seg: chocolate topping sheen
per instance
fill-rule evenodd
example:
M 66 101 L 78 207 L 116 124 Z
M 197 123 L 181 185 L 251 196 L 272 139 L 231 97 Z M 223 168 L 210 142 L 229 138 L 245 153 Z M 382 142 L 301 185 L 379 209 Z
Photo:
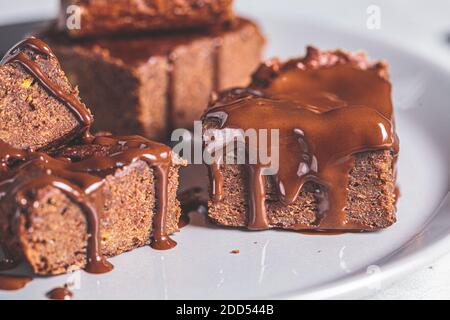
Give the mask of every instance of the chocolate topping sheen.
M 32 281 L 32 278 L 28 277 L 20 276 L 4 275 L 0 275 L 0 290 L 12 291 L 21 289 L 25 287 L 28 283 Z
M 20 42 L 11 49 L 9 51 L 3 58 L 0 63 L 3 64 L 18 63 L 31 74 L 54 96 L 66 105 L 79 120 L 83 125 L 83 131 L 85 140 L 89 140 L 93 137 L 89 134 L 89 129 L 93 122 L 93 117 L 87 108 L 79 100 L 74 94 L 67 93 L 48 77 L 41 68 L 23 51 L 28 48 L 49 58 L 55 58 L 54 54 L 47 44 L 41 40 L 34 37 L 30 37 Z
M 67 285 L 66 286 L 60 287 L 55 288 L 48 292 L 46 295 L 49 299 L 54 300 L 68 300 L 72 299 L 73 295 L 73 294 L 69 289 Z
M 39 67 L 23 52 L 24 48 L 29 48 L 49 57 L 54 57 L 52 50 L 42 41 L 33 37 L 21 42 L 9 51 L 1 63 L 18 63 L 31 73 L 49 92 L 66 104 L 84 125 L 77 136 L 83 137 L 81 146 L 73 146 L 51 156 L 45 153 L 16 149 L 0 140 L 0 196 L 18 204 L 20 214 L 25 214 L 32 203 L 35 192 L 46 186 L 51 186 L 61 191 L 82 210 L 86 217 L 88 230 L 88 252 L 86 271 L 93 273 L 102 273 L 110 271 L 113 267 L 102 255 L 99 225 L 99 218 L 103 209 L 103 202 L 102 186 L 106 175 L 113 174 L 115 170 L 129 165 L 137 161 L 143 161 L 153 168 L 156 179 L 156 188 L 157 210 L 154 219 L 152 248 L 163 250 L 173 248 L 177 244 L 166 233 L 166 223 L 168 191 L 168 176 L 172 161 L 172 153 L 170 148 L 162 144 L 151 141 L 139 136 L 132 136 L 92 135 L 89 130 L 93 120 L 89 111 L 74 95 L 66 93 L 55 83 L 50 80 Z
M 391 86 L 387 79 L 386 67 L 383 63 L 370 64 L 362 54 L 354 55 L 340 51 L 325 52 L 309 47 L 306 57 L 284 63 L 274 60 L 262 65 L 253 77 L 253 83 L 246 89 L 237 88 L 221 94 L 218 100 L 214 101 L 203 117 L 206 129 L 220 130 L 279 129 L 279 168 L 276 174 L 265 175 L 269 165 L 264 165 L 258 156 L 256 164 L 246 164 L 249 181 L 249 217 L 248 228 L 258 230 L 270 228 L 266 212 L 266 178 L 274 179 L 279 198 L 286 206 L 295 202 L 305 182 L 312 181 L 320 185 L 323 200 L 320 206 L 317 228 L 325 230 L 336 229 L 358 230 L 364 227 L 346 220 L 345 211 L 347 195 L 348 177 L 357 153 L 380 150 L 391 150 L 395 156 L 398 152 L 398 139 L 395 133 L 391 97 Z M 213 197 L 216 202 L 223 199 L 223 178 L 220 171 L 221 159 L 217 159 L 210 167 Z M 220 140 L 206 143 L 211 150 L 221 150 L 229 141 Z M 258 141 L 258 148 L 266 148 L 265 142 Z M 298 225 L 294 229 L 302 229 L 308 226 Z M 267 146 L 271 144 L 269 135 Z

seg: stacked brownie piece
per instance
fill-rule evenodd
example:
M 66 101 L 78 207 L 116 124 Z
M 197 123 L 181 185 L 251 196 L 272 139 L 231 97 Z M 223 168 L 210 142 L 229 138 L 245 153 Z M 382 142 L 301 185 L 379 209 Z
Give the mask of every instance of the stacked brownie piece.
M 233 16 L 232 0 L 214 0 L 148 1 L 134 0 L 110 1 L 98 0 L 90 1 L 71 0 L 63 2 L 59 27 L 48 31 L 45 37 L 55 51 L 68 75 L 69 79 L 80 88 L 81 96 L 96 115 L 95 129 L 111 130 L 116 134 L 138 133 L 154 139 L 163 140 L 169 137 L 170 130 L 179 127 L 192 128 L 194 120 L 199 120 L 212 92 L 238 86 L 244 86 L 249 83 L 251 74 L 258 65 L 265 41 L 256 24 L 249 20 Z M 77 5 L 80 10 L 80 29 L 69 29 L 67 23 L 69 6 Z
M 165 30 L 210 26 L 218 23 L 227 22 L 233 19 L 232 0 L 139 0 L 118 0 L 114 1 L 102 0 L 62 0 L 62 7 L 59 25 L 61 29 L 66 29 L 71 36 L 76 37 L 107 35 L 114 33 L 134 33 L 138 31 Z M 71 29 L 67 27 L 67 19 L 77 11 L 70 9 L 77 5 L 80 11 L 80 16 L 83 26 L 79 29 Z
M 58 274 L 81 268 L 93 273 L 102 273 L 111 270 L 112 266 L 105 258 L 148 244 L 157 249 L 169 249 L 177 244 L 168 236 L 178 230 L 178 222 L 181 211 L 176 195 L 178 184 L 178 169 L 185 164 L 165 145 L 151 141 L 139 136 L 113 136 L 107 133 L 94 135 L 89 131 L 93 121 L 91 113 L 81 101 L 76 90 L 71 86 L 49 46 L 39 39 L 29 38 L 18 44 L 1 61 L 0 72 L 0 244 L 9 261 L 26 261 L 35 273 L 43 275 Z

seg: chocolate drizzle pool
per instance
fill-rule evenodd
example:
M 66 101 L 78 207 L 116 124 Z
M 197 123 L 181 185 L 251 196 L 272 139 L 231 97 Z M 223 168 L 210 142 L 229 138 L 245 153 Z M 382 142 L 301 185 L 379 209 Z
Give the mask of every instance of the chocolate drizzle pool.
M 292 60 L 285 64 L 273 61 L 262 66 L 254 76 L 252 85 L 245 89 L 233 89 L 223 94 L 212 104 L 203 117 L 206 129 L 211 129 L 210 135 L 223 130 L 279 129 L 279 168 L 277 173 L 268 175 L 263 174 L 271 165 L 264 165 L 258 155 L 255 163 L 245 165 L 248 178 L 249 201 L 248 229 L 261 230 L 270 228 L 266 207 L 266 179 L 273 179 L 280 201 L 287 206 L 294 203 L 306 182 L 313 182 L 320 186 L 321 200 L 315 228 L 324 230 L 339 229 L 353 230 L 364 229 L 362 225 L 346 220 L 345 211 L 349 173 L 355 162 L 355 155 L 364 152 L 382 150 L 389 150 L 396 156 L 398 152 L 398 140 L 395 133 L 391 100 L 391 90 L 383 64 L 370 65 L 363 56 L 349 54 L 341 52 L 321 52 L 311 46 L 305 59 Z M 217 203 L 223 199 L 223 179 L 220 167 L 224 159 L 217 158 L 210 167 L 212 197 Z M 212 150 L 221 150 L 231 142 L 226 138 L 206 141 L 206 147 Z M 257 148 L 268 148 L 271 143 L 269 134 L 268 142 L 257 141 Z M 311 226 L 298 224 L 289 228 L 310 230 Z M 245 152 L 250 153 L 247 144 Z
M 150 141 L 144 138 L 137 136 L 114 137 L 109 135 L 96 137 L 89 132 L 93 120 L 89 111 L 78 99 L 75 95 L 63 92 L 60 87 L 49 79 L 37 64 L 28 55 L 25 50 L 31 50 L 50 59 L 55 56 L 46 44 L 37 38 L 28 38 L 17 45 L 2 59 L 1 64 L 18 63 L 34 76 L 49 92 L 68 107 L 83 125 L 76 136 L 82 137 L 83 143 L 105 146 L 115 146 L 119 151 L 107 156 L 97 156 L 79 161 L 69 158 L 56 159 L 43 153 L 15 149 L 0 140 L 0 165 L 1 174 L 0 193 L 1 197 L 10 197 L 12 201 L 19 204 L 16 217 L 24 215 L 31 204 L 30 196 L 42 187 L 51 186 L 58 189 L 80 207 L 86 217 L 88 233 L 87 262 L 86 271 L 93 273 L 104 273 L 110 271 L 113 267 L 102 254 L 100 236 L 99 218 L 103 209 L 103 202 L 102 186 L 104 181 L 103 177 L 111 173 L 116 169 L 129 165 L 137 161 L 143 161 L 153 168 L 156 179 L 156 188 L 157 210 L 154 219 L 152 247 L 161 250 L 169 249 L 175 246 L 176 242 L 167 235 L 166 220 L 168 192 L 167 188 L 169 171 L 172 163 L 171 149 L 164 145 Z

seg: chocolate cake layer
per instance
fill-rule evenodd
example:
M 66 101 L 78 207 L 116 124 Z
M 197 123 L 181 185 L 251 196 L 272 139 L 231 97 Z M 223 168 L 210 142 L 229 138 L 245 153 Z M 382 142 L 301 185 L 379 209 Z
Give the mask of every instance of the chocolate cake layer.
M 72 139 L 78 135 L 92 123 L 92 117 L 89 111 L 78 97 L 78 90 L 71 86 L 60 66 L 58 61 L 53 53 L 47 45 L 38 39 L 31 38 L 20 43 L 9 51 L 2 60 L 0 66 L 0 139 L 14 147 L 21 149 L 43 150 L 49 149 Z
M 196 28 L 219 24 L 229 21 L 233 18 L 232 0 L 131 0 L 116 0 L 112 1 L 102 0 L 62 0 L 59 22 L 59 27 L 65 30 L 73 37 L 98 36 L 102 35 L 123 34 L 135 32 Z
M 388 227 L 396 221 L 395 214 L 396 193 L 395 180 L 395 163 L 399 148 L 394 124 L 390 85 L 385 63 L 370 63 L 365 55 L 340 51 L 324 52 L 309 46 L 306 57 L 292 60 L 284 63 L 274 60 L 262 65 L 254 75 L 252 84 L 247 88 L 229 90 L 223 93 L 211 105 L 204 115 L 205 142 L 207 150 L 214 156 L 210 169 L 212 199 L 209 204 L 209 216 L 221 225 L 245 227 L 254 230 L 277 228 L 300 230 L 375 230 Z M 246 142 L 245 163 L 232 165 L 223 155 L 222 150 L 239 136 Z M 251 135 L 243 137 L 240 130 L 265 130 L 277 130 L 279 137 L 276 145 L 279 149 L 271 148 L 271 143 L 277 138 L 270 136 L 265 140 L 255 135 L 256 146 L 249 143 Z M 277 164 L 263 162 L 263 154 L 272 154 Z M 238 154 L 234 150 L 231 159 L 237 161 Z
M 54 275 L 82 268 L 94 273 L 108 272 L 112 266 L 104 259 L 149 244 L 158 249 L 166 249 L 177 244 L 167 236 L 177 231 L 181 210 L 176 195 L 178 184 L 178 168 L 186 164 L 171 154 L 170 148 L 138 137 L 106 137 L 98 137 L 89 145 L 73 146 L 59 151 L 51 157 L 41 153 L 24 153 L 25 161 L 2 176 L 0 206 L 0 242 L 3 248 L 13 260 L 25 260 L 37 275 Z
M 77 84 L 83 98 L 96 115 L 95 129 L 108 130 L 116 134 L 126 134 L 135 133 L 159 140 L 167 138 L 169 129 L 181 127 L 192 128 L 194 120 L 199 120 L 202 113 L 209 100 L 211 92 L 234 86 L 242 86 L 249 83 L 251 74 L 259 63 L 264 43 L 263 37 L 255 24 L 246 19 L 236 19 L 232 25 L 227 27 L 218 27 L 192 32 L 181 32 L 156 35 L 145 35 L 126 38 L 81 41 L 75 42 L 58 35 L 49 36 L 49 40 L 71 81 Z

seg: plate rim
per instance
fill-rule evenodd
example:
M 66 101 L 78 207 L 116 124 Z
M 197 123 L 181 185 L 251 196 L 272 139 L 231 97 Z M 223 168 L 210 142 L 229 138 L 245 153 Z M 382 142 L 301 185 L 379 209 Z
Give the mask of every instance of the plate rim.
M 326 299 L 350 299 L 367 298 L 379 292 L 368 289 L 378 283 L 382 283 L 381 291 L 397 281 L 407 276 L 409 272 L 417 271 L 418 269 L 450 252 L 450 229 L 442 238 L 431 242 L 422 248 L 402 257 L 396 257 L 398 252 L 413 245 L 419 236 L 424 233 L 437 217 L 445 212 L 450 213 L 450 184 L 446 192 L 433 210 L 424 226 L 411 238 L 400 247 L 378 260 L 382 260 L 388 257 L 393 260 L 377 264 L 377 261 L 373 262 L 383 270 L 376 278 L 368 276 L 366 272 L 362 270 L 356 272 L 332 281 L 305 289 L 292 290 L 282 293 L 275 294 L 270 298 L 277 299 L 303 300 Z M 391 39 L 374 35 L 370 36 L 360 31 L 350 30 L 334 24 L 332 32 L 362 40 L 366 42 L 379 43 L 389 50 L 416 60 L 430 67 L 433 74 L 438 74 L 450 80 L 450 68 L 446 65 L 433 60 L 423 52 L 411 51 L 404 45 L 396 43 Z M 330 30 L 330 26 L 325 26 L 312 19 L 305 18 L 301 23 L 313 28 L 325 30 Z M 271 19 L 278 20 L 283 18 L 275 14 Z M 292 19 L 288 16 L 283 22 Z

